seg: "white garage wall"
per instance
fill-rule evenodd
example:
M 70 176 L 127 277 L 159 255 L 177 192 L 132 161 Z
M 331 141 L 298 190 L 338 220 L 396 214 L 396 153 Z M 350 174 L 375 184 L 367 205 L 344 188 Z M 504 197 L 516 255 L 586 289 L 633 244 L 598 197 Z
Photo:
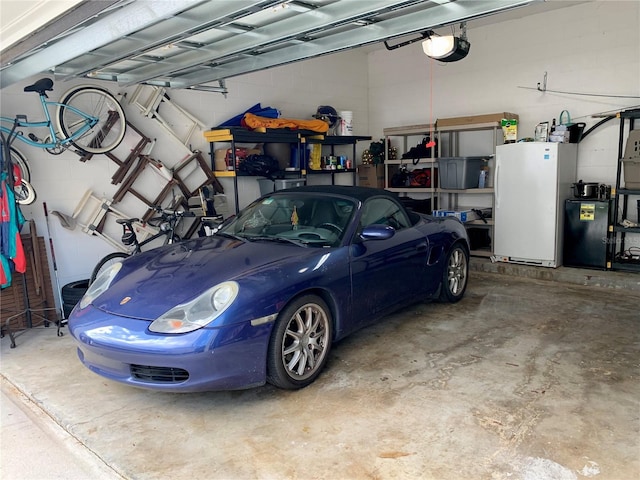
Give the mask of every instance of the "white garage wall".
M 417 43 L 391 51 L 381 50 L 370 53 L 369 65 L 370 135 L 382 136 L 382 129 L 386 127 L 429 123 L 431 119 L 499 112 L 512 112 L 520 115 L 519 137 L 533 137 L 536 123 L 558 118 L 562 110 L 568 110 L 573 121 L 586 123 L 588 128 L 600 120 L 591 116 L 601 112 L 616 111 L 640 104 L 640 1 L 597 1 L 572 6 L 477 28 L 469 23 L 468 36 L 471 46 L 468 57 L 458 62 L 448 64 L 431 60 L 423 54 L 421 44 Z M 578 177 L 586 181 L 615 183 L 619 120 L 613 120 L 589 134 L 579 145 Z M 538 92 L 536 88 L 538 82 L 543 83 L 544 72 L 548 72 L 547 89 L 552 90 L 612 96 L 588 96 Z M 636 98 L 613 98 L 617 95 L 630 95 Z M 437 33 L 446 34 L 444 28 Z
M 338 110 L 350 110 L 354 112 L 355 134 L 364 135 L 368 132 L 367 57 L 365 52 L 354 50 L 227 80 L 228 94 L 226 98 L 221 94 L 179 90 L 169 92 L 171 99 L 206 125 L 207 130 L 242 112 L 257 103 L 279 109 L 283 117 L 310 119 L 319 105 L 331 105 Z M 42 201 L 46 202 L 50 212 L 54 210 L 70 215 L 74 212 L 85 191 L 90 189 L 97 197 L 112 198 L 119 186 L 110 184 L 118 165 L 103 155 L 97 155 L 83 164 L 77 155 L 69 152 L 54 157 L 43 150 L 16 141 L 14 145 L 28 158 L 32 173 L 32 183 L 39 197 L 34 204 L 21 207 L 26 220 L 35 220 L 39 235 L 46 236 L 46 226 Z M 79 227 L 74 230 L 64 229 L 56 217 L 48 215 L 56 255 L 60 285 L 88 277 L 99 258 L 114 250 L 109 244 L 95 236 L 82 233 Z M 121 100 L 129 121 L 146 135 L 158 139 L 150 155 L 170 167 L 186 156 L 186 150 L 153 120 L 143 117 L 138 108 L 130 104 L 126 97 Z M 13 85 L 0 91 L 2 117 L 12 117 L 18 114 L 27 114 L 30 120 L 43 118 L 36 94 L 22 92 L 25 86 L 39 79 L 41 75 L 17 85 Z M 150 194 L 146 197 L 153 199 L 165 183 L 161 177 L 146 169 L 134 187 Z M 147 207 L 132 195 L 127 195 L 123 201 L 113 206 L 130 216 L 143 216 Z M 241 207 L 259 196 L 259 189 L 256 180 L 240 178 L 239 185 Z M 57 99 L 68 89 L 80 83 L 89 83 L 85 80 L 80 82 L 56 81 L 49 98 Z M 209 146 L 201 132 L 196 132 L 192 137 L 191 148 L 201 150 L 209 160 Z M 130 99 L 135 88 L 119 89 L 116 84 L 99 82 L 115 94 L 126 93 Z M 232 180 L 224 178 L 221 181 L 233 209 Z M 110 220 L 106 230 L 119 240 L 120 227 Z M 116 151 L 119 159 L 124 159 L 133 144 L 120 146 Z M 183 131 L 184 124 L 177 123 L 176 130 Z

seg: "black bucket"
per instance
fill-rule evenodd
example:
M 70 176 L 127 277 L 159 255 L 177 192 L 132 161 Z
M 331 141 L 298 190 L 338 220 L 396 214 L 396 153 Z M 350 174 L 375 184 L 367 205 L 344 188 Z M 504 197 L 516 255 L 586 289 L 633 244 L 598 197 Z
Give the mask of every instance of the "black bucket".
M 582 122 L 569 125 L 567 127 L 570 133 L 569 143 L 578 143 L 581 141 L 582 137 L 586 124 Z

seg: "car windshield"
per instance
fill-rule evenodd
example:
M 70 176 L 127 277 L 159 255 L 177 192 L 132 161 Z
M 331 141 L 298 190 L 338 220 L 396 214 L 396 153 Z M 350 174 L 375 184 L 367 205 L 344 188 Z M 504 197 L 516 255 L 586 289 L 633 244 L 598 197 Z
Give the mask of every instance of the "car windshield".
M 354 201 L 342 197 L 291 192 L 276 192 L 271 195 L 257 200 L 240 212 L 232 221 L 221 228 L 218 233 L 257 242 L 273 242 L 292 243 L 307 247 L 334 247 L 340 245 L 356 207 Z

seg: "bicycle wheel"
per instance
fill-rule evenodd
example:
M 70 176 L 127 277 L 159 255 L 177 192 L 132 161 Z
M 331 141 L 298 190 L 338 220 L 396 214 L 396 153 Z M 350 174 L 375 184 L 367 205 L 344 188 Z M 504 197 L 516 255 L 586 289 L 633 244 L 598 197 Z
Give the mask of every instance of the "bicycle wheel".
M 89 282 L 90 286 L 100 274 L 109 267 L 115 263 L 127 258 L 131 255 L 123 252 L 115 252 L 105 256 L 105 257 L 101 259 L 95 267 L 92 273 Z
M 14 190 L 13 188 L 16 203 L 23 205 L 29 205 L 35 202 L 36 198 L 36 193 L 31 184 L 23 178 L 19 186 L 14 186 Z
M 123 109 L 115 97 L 105 90 L 94 87 L 85 86 L 73 89 L 64 96 L 58 110 L 58 117 L 59 129 L 66 138 L 72 138 L 83 127 L 87 125 L 87 119 L 77 111 L 98 118 L 98 123 L 78 138 L 74 138 L 71 142 L 75 147 L 85 152 L 97 154 L 106 153 L 116 148 L 124 137 L 126 129 L 126 119 Z
M 31 182 L 30 171 L 26 157 L 18 150 L 11 145 L 10 150 L 11 160 L 13 165 L 17 165 L 20 170 L 21 178 L 27 182 Z

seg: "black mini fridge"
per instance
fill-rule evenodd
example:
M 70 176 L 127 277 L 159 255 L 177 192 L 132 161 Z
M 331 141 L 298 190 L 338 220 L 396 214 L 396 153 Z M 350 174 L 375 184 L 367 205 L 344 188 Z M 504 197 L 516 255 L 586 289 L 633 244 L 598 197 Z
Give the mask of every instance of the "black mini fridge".
M 600 269 L 608 269 L 608 230 L 612 220 L 613 200 L 568 199 L 565 203 L 563 265 L 571 267 L 578 267 Z

